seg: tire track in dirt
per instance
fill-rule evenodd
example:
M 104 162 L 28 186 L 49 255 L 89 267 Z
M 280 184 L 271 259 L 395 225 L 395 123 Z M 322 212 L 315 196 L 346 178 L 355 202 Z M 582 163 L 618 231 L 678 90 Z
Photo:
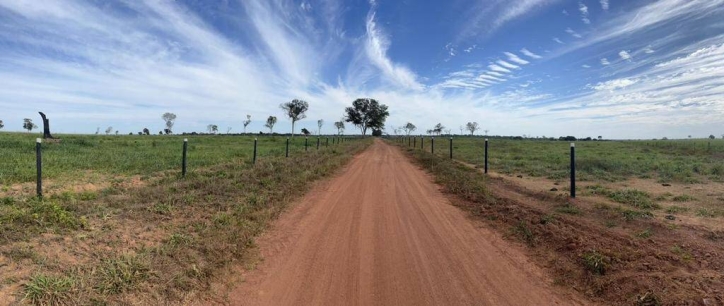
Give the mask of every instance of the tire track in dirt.
M 580 304 L 578 297 L 571 301 L 571 294 L 556 294 L 549 278 L 517 248 L 489 229 L 480 227 L 446 199 L 427 174 L 415 166 L 396 148 L 377 140 L 370 148 L 358 156 L 336 178 L 317 186 L 290 211 L 284 214 L 258 242 L 264 261 L 245 275 L 245 281 L 230 294 L 230 303 L 244 305 L 559 305 Z

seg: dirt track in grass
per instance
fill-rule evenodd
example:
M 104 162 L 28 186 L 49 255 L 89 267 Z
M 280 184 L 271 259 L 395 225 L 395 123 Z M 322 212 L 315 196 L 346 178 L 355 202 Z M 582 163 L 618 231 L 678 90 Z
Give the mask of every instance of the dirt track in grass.
M 355 158 L 339 176 L 316 187 L 292 209 L 275 222 L 274 227 L 258 240 L 263 261 L 253 270 L 244 275 L 245 282 L 230 294 L 230 303 L 245 305 L 559 305 L 580 304 L 580 299 L 569 293 L 561 293 L 561 287 L 553 288 L 552 280 L 525 256 L 521 248 L 468 218 L 466 213 L 451 205 L 430 176 L 409 161 L 398 149 L 378 140 L 366 151 Z

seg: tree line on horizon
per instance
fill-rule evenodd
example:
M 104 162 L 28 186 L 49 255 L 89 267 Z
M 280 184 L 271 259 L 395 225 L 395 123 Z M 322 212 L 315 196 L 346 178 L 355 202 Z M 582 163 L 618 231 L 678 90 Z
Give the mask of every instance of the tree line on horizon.
M 381 136 L 389 113 L 387 106 L 379 103 L 376 99 L 368 98 L 359 98 L 352 102 L 352 106 L 345 108 L 343 118 L 339 121 L 334 122 L 334 126 L 337 130 L 337 135 L 342 135 L 345 129 L 345 122 L 348 122 L 359 128 L 364 136 L 368 130 L 372 130 L 372 134 L 376 136 Z M 309 102 L 299 99 L 295 99 L 281 104 L 279 106 L 292 123 L 291 137 L 294 137 L 296 122 L 306 118 L 306 113 L 309 109 Z M 159 131 L 159 135 L 165 135 L 173 134 L 173 127 L 177 118 L 176 114 L 170 112 L 166 112 L 161 116 L 165 123 L 165 130 Z M 269 116 L 266 120 L 264 127 L 268 128 L 270 134 L 274 134 L 273 129 L 278 120 L 276 116 Z M 30 118 L 25 118 L 23 124 L 23 129 L 29 132 L 39 127 L 34 124 Z M 208 134 L 217 134 L 219 129 L 218 125 L 214 124 L 210 124 L 206 126 Z M 251 115 L 246 114 L 246 120 L 242 121 L 245 135 L 248 124 L 252 122 Z M 317 120 L 318 134 L 321 135 L 321 129 L 325 123 L 323 119 Z M 140 135 L 151 135 L 149 128 L 145 128 L 137 134 Z M 113 126 L 110 126 L 104 130 L 106 135 L 111 135 L 114 131 Z M 302 128 L 301 133 L 305 135 L 311 135 L 311 133 L 307 128 Z M 4 128 L 4 123 L 0 119 L 0 129 Z M 95 131 L 96 135 L 100 134 L 100 126 Z M 227 130 L 227 135 L 232 130 L 231 126 Z M 115 130 L 115 134 L 118 135 L 119 131 Z M 129 135 L 133 135 L 132 131 Z

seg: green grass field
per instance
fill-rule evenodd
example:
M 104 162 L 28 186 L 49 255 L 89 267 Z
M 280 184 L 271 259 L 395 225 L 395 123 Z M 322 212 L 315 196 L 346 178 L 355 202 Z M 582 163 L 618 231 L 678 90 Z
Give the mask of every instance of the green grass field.
M 127 135 L 117 136 L 83 135 L 55 135 L 62 140 L 58 143 L 46 142 L 42 144 L 43 156 L 43 177 L 52 180 L 68 180 L 91 173 L 106 176 L 150 175 L 157 172 L 169 170 L 180 170 L 181 163 L 183 139 L 188 137 L 188 163 L 189 171 L 218 164 L 231 162 L 248 163 L 252 162 L 254 136 L 231 136 L 223 135 L 209 136 L 133 136 Z M 35 181 L 35 140 L 38 134 L 12 133 L 0 133 L 0 186 Z M 286 136 L 260 136 L 258 144 L 258 159 L 273 156 L 285 156 Z M 296 136 L 290 143 L 290 156 L 304 151 L 304 137 Z M 316 137 L 309 137 L 309 150 L 316 150 Z M 322 148 L 327 143 L 324 136 L 321 140 Z M 332 146 L 332 138 L 328 141 Z
M 577 179 L 584 181 L 620 181 L 632 178 L 654 179 L 659 182 L 696 183 L 708 181 L 720 182 L 724 180 L 724 139 L 709 140 L 603 141 L 576 141 L 576 153 Z M 556 180 L 568 178 L 569 173 L 570 147 L 568 141 L 526 140 L 517 140 L 498 138 L 489 138 L 489 171 L 507 174 L 519 174 Z M 454 158 L 482 167 L 484 162 L 484 137 L 453 137 L 453 152 Z M 449 156 L 449 137 L 435 137 L 435 154 L 443 156 Z M 430 150 L 430 137 L 425 137 L 425 150 Z M 420 137 L 416 142 L 420 148 Z

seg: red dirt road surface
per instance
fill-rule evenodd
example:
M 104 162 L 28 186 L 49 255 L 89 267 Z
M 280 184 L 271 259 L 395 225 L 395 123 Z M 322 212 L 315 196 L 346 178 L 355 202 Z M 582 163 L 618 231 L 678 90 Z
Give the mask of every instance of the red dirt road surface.
M 465 213 L 452 206 L 427 174 L 414 165 L 396 148 L 377 140 L 369 149 L 355 158 L 336 178 L 317 186 L 300 202 L 276 221 L 273 228 L 258 240 L 263 261 L 256 269 L 247 273 L 245 280 L 230 296 L 230 303 L 242 305 L 560 305 L 581 304 L 573 295 L 555 293 L 551 281 L 514 246 L 501 239 L 499 235 L 467 218 Z

